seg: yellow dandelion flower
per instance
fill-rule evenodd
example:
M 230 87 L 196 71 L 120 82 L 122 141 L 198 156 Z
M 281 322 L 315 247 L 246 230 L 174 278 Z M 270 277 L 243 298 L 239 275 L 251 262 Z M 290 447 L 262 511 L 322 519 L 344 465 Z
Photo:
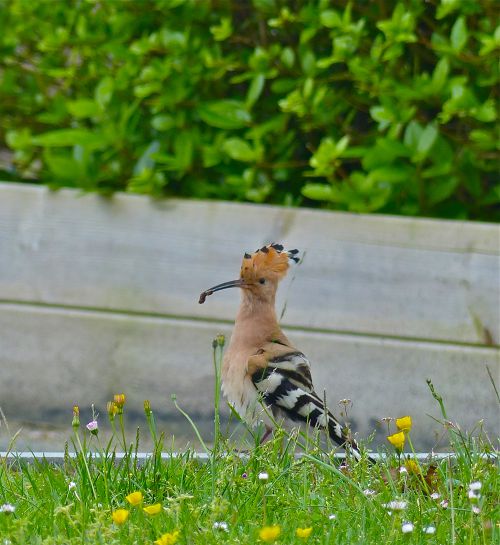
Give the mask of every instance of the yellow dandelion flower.
M 387 436 L 387 440 L 394 446 L 396 450 L 400 451 L 403 449 L 405 442 L 405 437 L 404 433 L 401 431 L 389 436 Z
M 275 525 L 273 526 L 266 526 L 260 529 L 259 534 L 260 539 L 267 542 L 271 542 L 277 539 L 281 533 L 281 529 L 279 525 Z
M 125 509 L 119 509 L 117 510 L 112 512 L 112 518 L 115 523 L 119 525 L 124 524 L 128 518 L 129 514 L 129 511 Z
M 411 430 L 412 425 L 412 421 L 411 416 L 403 416 L 405 417 L 397 418 L 396 421 L 396 425 L 399 431 L 408 432 Z
M 74 405 L 73 408 L 73 412 L 72 427 L 76 429 L 77 428 L 80 426 L 80 421 L 79 417 L 80 413 L 78 405 Z
M 121 393 L 123 394 L 115 394 L 113 400 L 116 407 L 117 413 L 119 415 L 123 414 L 123 407 L 125 403 L 126 399 L 125 394 Z
M 152 505 L 146 506 L 142 509 L 149 515 L 155 515 L 161 512 L 163 506 L 159 503 L 157 503 Z
M 156 540 L 154 542 L 155 545 L 173 545 L 177 542 L 179 534 L 178 530 L 173 531 L 175 532 L 170 533 L 166 533 L 161 536 Z
M 143 500 L 143 496 L 142 492 L 138 491 L 135 491 L 126 496 L 126 500 L 133 506 L 136 506 L 140 504 Z
M 312 531 L 312 527 L 309 527 L 305 528 L 298 528 L 296 529 L 296 533 L 297 537 L 304 539 L 307 539 L 310 535 Z
M 106 406 L 108 415 L 111 420 L 113 420 L 118 411 L 118 409 L 114 401 L 108 401 Z

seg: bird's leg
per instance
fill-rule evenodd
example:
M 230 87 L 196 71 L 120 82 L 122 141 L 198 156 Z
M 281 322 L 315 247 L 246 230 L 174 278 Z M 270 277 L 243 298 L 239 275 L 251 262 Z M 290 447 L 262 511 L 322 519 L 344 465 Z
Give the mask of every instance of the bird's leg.
M 260 441 L 260 445 L 264 444 L 264 443 L 269 437 L 272 433 L 273 429 L 271 426 L 265 425 L 265 432 Z

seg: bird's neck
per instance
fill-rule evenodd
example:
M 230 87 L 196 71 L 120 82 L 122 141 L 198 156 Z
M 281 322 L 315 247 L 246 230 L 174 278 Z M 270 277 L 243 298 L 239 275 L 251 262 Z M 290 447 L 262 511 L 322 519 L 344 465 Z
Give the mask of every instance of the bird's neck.
M 235 325 L 231 338 L 231 345 L 240 349 L 252 350 L 261 346 L 267 342 L 274 340 L 286 339 L 278 323 L 275 310 L 274 297 L 272 301 L 263 300 L 253 297 L 249 297 L 244 295 L 236 318 Z

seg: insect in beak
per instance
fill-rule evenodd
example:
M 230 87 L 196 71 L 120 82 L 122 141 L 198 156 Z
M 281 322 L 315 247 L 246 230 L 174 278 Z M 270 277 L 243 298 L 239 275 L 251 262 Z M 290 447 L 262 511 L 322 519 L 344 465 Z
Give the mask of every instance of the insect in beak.
M 215 286 L 206 290 L 200 294 L 199 304 L 203 304 L 205 301 L 207 296 L 211 295 L 215 292 L 234 287 L 241 287 L 245 284 L 242 279 L 238 279 L 231 281 L 222 283 Z

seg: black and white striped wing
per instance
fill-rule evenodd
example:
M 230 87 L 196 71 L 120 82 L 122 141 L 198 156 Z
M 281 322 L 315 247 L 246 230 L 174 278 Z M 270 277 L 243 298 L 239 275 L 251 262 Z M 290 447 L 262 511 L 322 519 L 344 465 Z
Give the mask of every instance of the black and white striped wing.
M 332 439 L 340 445 L 344 445 L 347 439 L 340 425 L 325 407 L 323 402 L 315 393 L 311 378 L 310 365 L 305 355 L 300 352 L 293 352 L 278 356 L 269 360 L 266 368 L 257 371 L 251 377 L 255 386 L 262 396 L 264 402 L 272 411 L 275 416 L 284 416 L 294 423 L 308 423 L 312 426 L 327 429 Z

